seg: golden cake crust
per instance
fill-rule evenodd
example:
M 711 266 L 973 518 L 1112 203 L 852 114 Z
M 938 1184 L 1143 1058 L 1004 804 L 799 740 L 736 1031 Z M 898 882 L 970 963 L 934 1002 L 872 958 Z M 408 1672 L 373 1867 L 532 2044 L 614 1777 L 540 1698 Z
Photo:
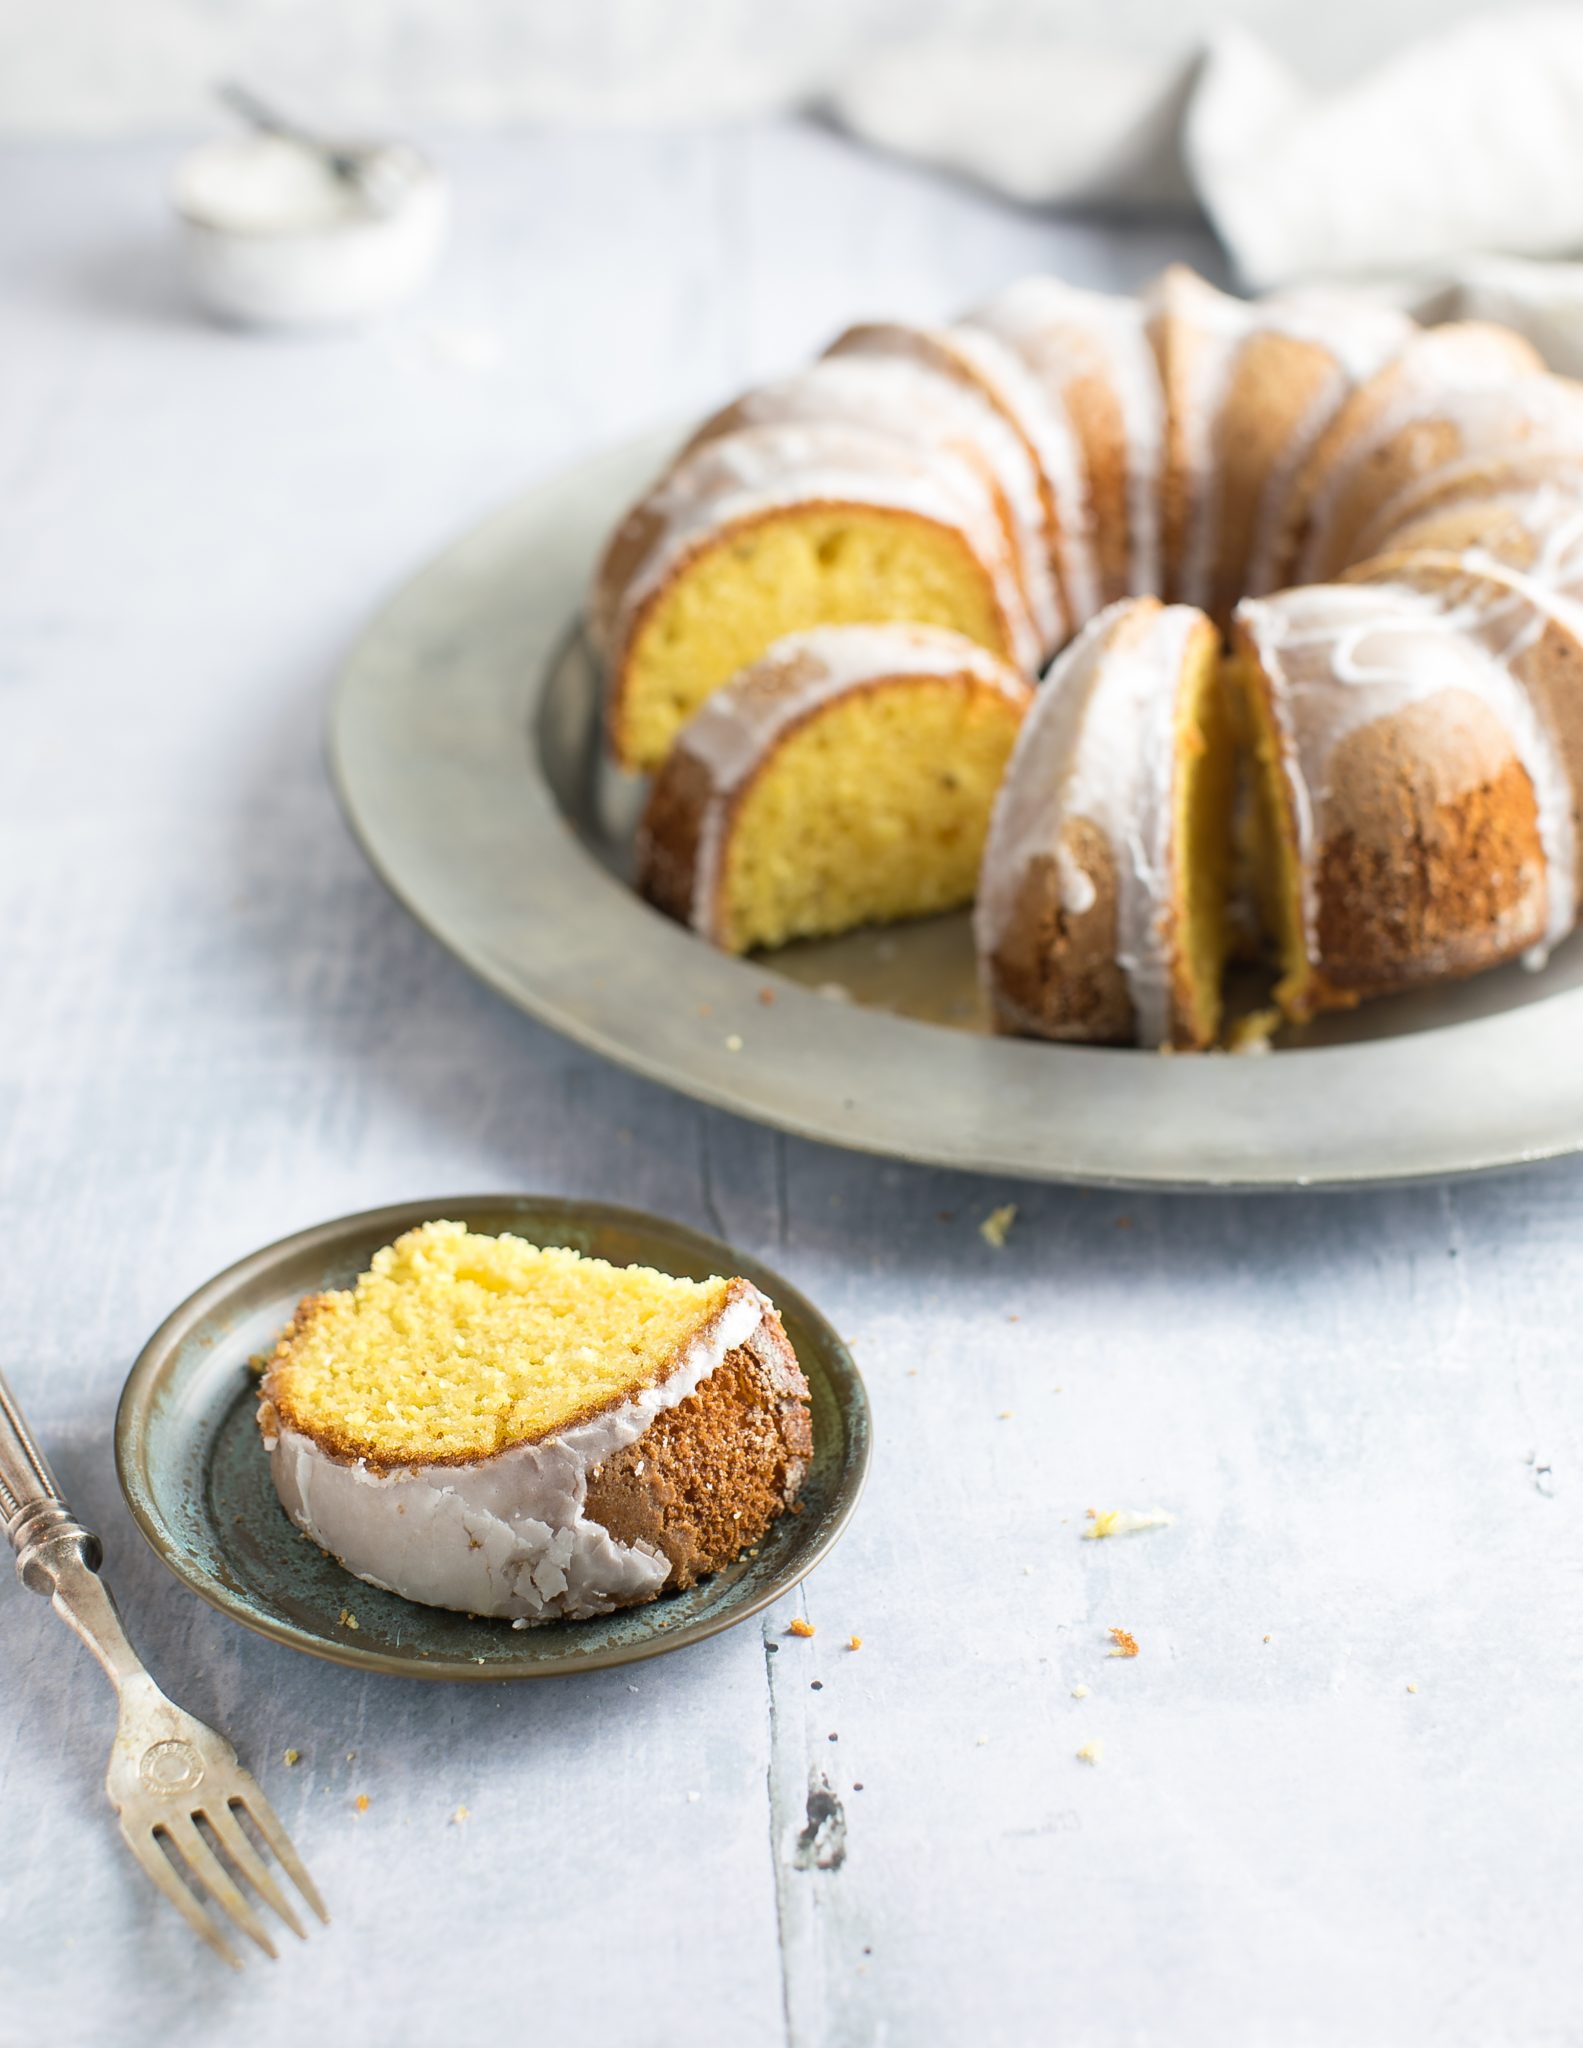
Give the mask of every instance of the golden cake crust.
M 760 1539 L 797 1497 L 813 1450 L 808 1385 L 778 1319 L 766 1323 L 760 1343 L 732 1350 L 692 1397 L 657 1417 L 640 1439 L 590 1472 L 584 1511 L 624 1544 L 649 1544 L 663 1552 L 671 1569 L 659 1592 L 686 1589 L 706 1574 L 724 1568 Z

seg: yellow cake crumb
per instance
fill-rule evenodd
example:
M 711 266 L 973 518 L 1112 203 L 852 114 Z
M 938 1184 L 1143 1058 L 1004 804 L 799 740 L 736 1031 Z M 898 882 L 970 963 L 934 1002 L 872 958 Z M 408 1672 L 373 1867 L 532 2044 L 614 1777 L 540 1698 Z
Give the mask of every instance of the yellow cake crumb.
M 1090 1690 L 1084 1683 L 1080 1682 L 1071 1689 L 1070 1696 L 1076 1700 L 1081 1700 L 1090 1696 Z
M 284 1751 L 283 1760 L 284 1764 L 289 1767 L 295 1766 L 300 1762 L 301 1754 L 297 1748 L 289 1748 Z
M 1091 1765 L 1098 1765 L 1103 1753 L 1102 1744 L 1097 1740 L 1089 1740 L 1076 1753 L 1076 1759 Z
M 855 1634 L 849 1637 L 847 1647 L 851 1651 L 857 1651 L 861 1649 L 863 1645 L 863 1641 L 862 1637 Z
M 1107 1654 L 1109 1657 L 1134 1658 L 1139 1654 L 1139 1645 L 1135 1637 L 1125 1629 L 1113 1626 L 1108 1631 L 1114 1646 Z
M 450 1817 L 450 1824 L 459 1826 L 465 1823 L 470 1817 L 470 1809 L 465 1805 L 458 1805 Z
M 1018 1212 L 1017 1205 L 1009 1203 L 996 1208 L 989 1213 L 979 1225 L 979 1233 L 986 1243 L 995 1248 L 1003 1248 Z
M 1408 1682 L 1406 1686 L 1407 1693 L 1416 1694 L 1419 1689 L 1415 1682 Z
M 1174 1517 L 1158 1508 L 1142 1511 L 1127 1509 L 1110 1509 L 1099 1512 L 1090 1507 L 1085 1514 L 1090 1525 L 1081 1532 L 1084 1540 L 1097 1540 L 1140 1533 L 1149 1530 L 1172 1526 Z
M 340 1610 L 339 1619 L 340 1625 L 351 1631 L 357 1631 L 360 1626 L 356 1616 L 350 1609 L 344 1607 Z
M 359 1813 L 365 1813 L 369 1808 L 370 1803 L 368 1794 L 359 1793 L 354 1802 L 355 1810 Z
M 796 1617 L 790 1623 L 787 1631 L 790 1635 L 801 1638 L 812 1638 L 816 1632 L 815 1625 L 801 1617 Z

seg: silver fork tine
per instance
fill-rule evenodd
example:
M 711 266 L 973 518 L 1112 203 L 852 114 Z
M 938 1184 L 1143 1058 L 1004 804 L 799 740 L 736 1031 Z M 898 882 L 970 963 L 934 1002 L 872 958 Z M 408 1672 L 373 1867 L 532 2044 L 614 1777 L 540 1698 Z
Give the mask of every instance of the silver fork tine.
M 215 1851 L 204 1838 L 191 1817 L 174 1817 L 159 1829 L 183 1861 L 201 1890 L 220 1905 L 234 1923 L 272 1959 L 277 1959 L 277 1951 L 254 1910 Z
M 116 1688 L 120 1715 L 104 1783 L 124 1838 L 145 1873 L 215 1953 L 236 1970 L 242 1967 L 205 1906 L 222 1911 L 272 1959 L 277 1952 L 253 1904 L 216 1848 L 196 1825 L 201 1813 L 236 1868 L 300 1939 L 304 1930 L 237 1816 L 249 1819 L 313 1911 L 326 1923 L 330 1916 L 278 1819 L 224 1737 L 168 1701 L 137 1658 L 99 1571 L 100 1543 L 70 1512 L 5 1380 L 0 1372 L 0 1523 L 17 1556 L 17 1573 L 23 1584 L 46 1598 L 95 1656 Z
M 283 1826 L 249 1774 L 238 1770 L 245 1797 L 232 1796 L 230 1803 L 233 1809 L 239 1808 L 256 1827 L 277 1859 L 321 1922 L 329 1924 L 330 1917 L 317 1890 L 295 1850 Z
M 292 1932 L 300 1939 L 306 1939 L 306 1932 L 291 1905 L 229 1806 L 216 1799 L 201 1809 L 230 1860 L 240 1869 L 247 1880 Z
M 238 1971 L 243 1968 L 240 1958 L 230 1949 L 213 1922 L 175 1870 L 151 1832 L 122 1827 L 122 1832 L 129 1848 L 149 1878 L 179 1910 L 192 1928 L 229 1966 Z

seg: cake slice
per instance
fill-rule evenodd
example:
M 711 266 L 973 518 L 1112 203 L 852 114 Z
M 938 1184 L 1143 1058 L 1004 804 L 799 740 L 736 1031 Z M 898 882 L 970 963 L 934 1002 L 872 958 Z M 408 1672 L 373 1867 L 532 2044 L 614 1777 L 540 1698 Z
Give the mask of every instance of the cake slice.
M 991 807 L 1032 691 L 1021 674 L 956 633 L 912 626 L 834 627 L 788 636 L 714 695 L 683 731 L 654 787 L 638 836 L 637 885 L 653 902 L 731 953 L 946 910 L 971 902 Z
M 1022 729 L 991 824 L 979 886 L 976 923 L 981 974 L 997 1029 L 1050 1039 L 1188 1049 L 1212 1046 L 1219 1034 L 1221 981 L 1227 955 L 1235 735 L 1220 675 L 1220 639 L 1205 613 L 1147 598 L 1120 601 L 1100 614 L 1055 663 Z
M 1563 750 L 1510 657 L 1544 632 L 1544 616 L 1508 587 L 1499 618 L 1480 612 L 1404 566 L 1399 580 L 1301 588 L 1242 603 L 1235 616 L 1235 670 L 1254 751 L 1264 915 L 1278 955 L 1280 1005 L 1294 1019 L 1435 980 L 1468 975 L 1554 943 L 1571 928 L 1577 907 L 1573 799 Z M 1565 648 L 1545 643 L 1544 668 L 1564 662 Z
M 381 1249 L 353 1288 L 306 1299 L 266 1365 L 257 1417 L 278 1493 L 294 1523 L 359 1578 L 423 1604 L 529 1623 L 594 1616 L 690 1586 L 758 1541 L 798 1494 L 812 1449 L 808 1387 L 772 1304 L 744 1278 L 689 1281 L 435 1220 Z
M 787 633 L 823 625 L 906 620 L 949 627 L 1025 668 L 1039 660 L 1040 646 L 1001 511 L 980 472 L 946 452 L 846 423 L 749 427 L 696 445 L 628 515 L 608 544 L 591 593 L 589 624 L 607 671 L 607 730 L 611 751 L 628 770 L 658 769 L 684 723 L 718 687 Z

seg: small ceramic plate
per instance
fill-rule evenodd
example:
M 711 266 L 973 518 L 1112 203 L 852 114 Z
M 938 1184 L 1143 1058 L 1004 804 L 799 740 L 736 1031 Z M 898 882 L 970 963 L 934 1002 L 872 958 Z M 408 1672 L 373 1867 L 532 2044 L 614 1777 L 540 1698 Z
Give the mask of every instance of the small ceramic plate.
M 609 1058 L 712 1104 L 807 1137 L 919 1162 L 1009 1176 L 1160 1187 L 1268 1188 L 1403 1180 L 1505 1166 L 1583 1149 L 1583 931 L 1559 948 L 1542 974 L 1510 966 L 1468 981 L 1367 1004 L 1283 1036 L 1269 1058 L 1161 1058 L 1153 1053 L 996 1038 L 987 1031 L 965 913 L 795 946 L 747 961 L 724 955 L 650 908 L 630 887 L 632 829 L 643 788 L 609 769 L 601 744 L 599 679 L 577 628 L 577 609 L 604 535 L 667 451 L 657 439 L 614 453 L 539 487 L 422 571 L 371 626 L 343 672 L 331 719 L 331 753 L 343 801 L 367 856 L 401 901 L 484 981 L 546 1023 Z
M 407 1677 L 475 1680 L 558 1676 L 641 1660 L 714 1634 L 759 1611 L 802 1580 L 837 1539 L 861 1492 L 871 1447 L 867 1395 L 851 1357 L 827 1321 L 778 1274 L 712 1238 L 644 1213 L 601 1204 L 509 1195 L 439 1199 L 367 1212 L 301 1232 L 256 1253 L 215 1277 L 175 1310 L 144 1347 L 123 1390 L 115 1434 L 118 1475 L 134 1519 L 156 1552 L 182 1581 L 232 1618 L 291 1647 L 344 1664 Z M 488 1234 L 505 1231 L 624 1264 L 642 1263 L 688 1278 L 744 1274 L 775 1302 L 811 1386 L 815 1453 L 797 1511 L 783 1516 L 753 1554 L 690 1590 L 609 1617 L 523 1629 L 418 1605 L 361 1583 L 295 1530 L 277 1499 L 255 1423 L 256 1377 L 249 1361 L 268 1352 L 304 1295 L 352 1284 L 376 1250 L 412 1226 L 442 1216 Z

